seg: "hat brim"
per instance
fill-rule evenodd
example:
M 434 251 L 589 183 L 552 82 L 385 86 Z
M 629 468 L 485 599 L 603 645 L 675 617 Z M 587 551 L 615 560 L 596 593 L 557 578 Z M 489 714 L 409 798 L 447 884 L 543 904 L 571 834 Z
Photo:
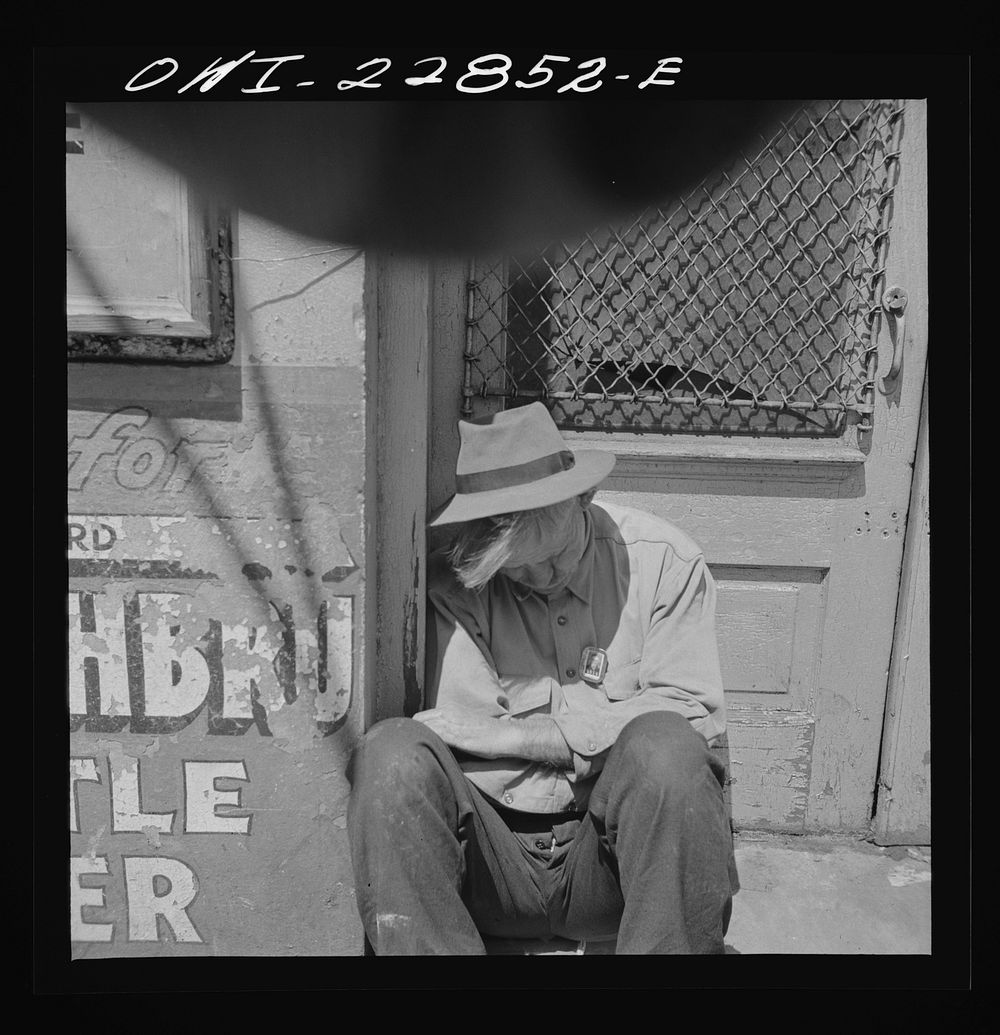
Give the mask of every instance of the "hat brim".
M 595 450 L 574 451 L 575 463 L 572 468 L 523 485 L 474 493 L 457 493 L 433 515 L 427 524 L 432 527 L 469 521 L 501 514 L 535 509 L 561 502 L 594 488 L 609 475 L 617 460 L 614 453 Z

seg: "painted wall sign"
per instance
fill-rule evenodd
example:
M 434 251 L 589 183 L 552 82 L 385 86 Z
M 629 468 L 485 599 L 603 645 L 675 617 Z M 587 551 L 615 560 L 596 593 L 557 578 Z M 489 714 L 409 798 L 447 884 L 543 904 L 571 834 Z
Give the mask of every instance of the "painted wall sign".
M 124 754 L 120 747 L 111 751 L 99 771 L 97 758 L 71 757 L 69 766 L 70 832 L 81 833 L 78 800 L 80 782 L 98 783 L 106 787 L 112 834 L 143 833 L 154 848 L 162 846 L 161 835 L 192 834 L 251 835 L 252 815 L 242 810 L 241 789 L 223 789 L 222 784 L 233 781 L 249 783 L 246 761 L 183 761 L 183 826 L 175 831 L 176 812 L 147 812 L 143 810 L 139 758 Z M 188 911 L 199 891 L 199 879 L 192 865 L 171 856 L 122 855 L 120 872 L 127 909 L 125 931 L 116 933 L 130 942 L 160 942 L 161 928 L 177 942 L 205 943 Z M 115 942 L 116 923 L 91 919 L 92 910 L 107 908 L 105 889 L 86 878 L 112 878 L 108 856 L 95 854 L 70 857 L 71 938 L 76 942 Z
M 286 592 L 276 597 L 267 590 L 272 571 L 259 562 L 244 565 L 242 577 L 253 586 L 250 605 L 254 617 L 239 621 L 214 617 L 206 601 L 220 582 L 218 574 L 179 560 L 171 530 L 184 519 L 72 515 L 67 529 L 70 579 L 101 582 L 101 589 L 80 588 L 69 592 L 69 693 L 71 730 L 83 728 L 90 732 L 173 733 L 200 719 L 210 735 L 240 735 L 255 725 L 262 735 L 271 737 L 270 714 L 296 701 L 303 690 L 311 691 L 316 722 L 324 733 L 331 732 L 349 708 L 353 676 L 353 596 L 326 593 L 308 613 L 297 607 Z M 225 612 L 231 611 L 231 595 L 226 595 Z M 199 596 L 198 587 L 207 584 L 210 589 Z
M 229 443 L 225 438 L 192 441 L 142 430 L 150 423 L 151 412 L 141 407 L 127 407 L 118 411 L 98 417 L 86 432 L 72 436 L 68 444 L 69 456 L 67 486 L 70 491 L 81 491 L 87 488 L 88 481 L 103 459 L 119 488 L 132 491 L 156 490 L 172 494 L 183 490 L 199 472 L 211 478 L 211 466 L 220 460 Z
M 234 213 L 237 358 L 225 364 L 181 368 L 126 363 L 70 364 L 66 549 L 68 573 L 69 873 L 73 957 L 213 955 L 354 955 L 363 949 L 346 833 L 347 762 L 364 722 L 365 500 L 366 438 L 364 339 L 355 316 L 363 309 L 364 261 L 355 248 L 348 263 L 246 213 Z M 84 117 L 86 155 L 70 154 L 66 165 L 101 151 Z M 125 252 L 104 249 L 101 256 L 118 262 Z M 163 185 L 153 177 L 142 189 L 154 194 Z M 87 232 L 87 249 L 103 242 Z
M 349 714 L 355 678 L 355 595 L 338 587 L 358 569 L 348 550 L 336 543 L 329 572 L 300 572 L 290 561 L 295 548 L 294 523 L 259 518 L 242 521 L 113 514 L 70 514 L 68 524 L 69 703 L 72 755 L 69 764 L 70 834 L 76 845 L 70 864 L 71 922 L 76 955 L 90 945 L 163 947 L 202 946 L 220 952 L 216 915 L 229 901 L 233 850 L 259 858 L 287 839 L 297 811 L 289 798 L 311 805 L 306 827 L 339 819 L 315 808 L 325 803 L 303 794 L 304 771 L 323 759 L 322 746 Z M 249 866 L 242 898 L 248 902 L 287 897 L 296 882 L 261 880 Z M 256 550 L 249 562 L 231 544 L 235 538 Z M 249 847 L 263 835 L 269 846 Z

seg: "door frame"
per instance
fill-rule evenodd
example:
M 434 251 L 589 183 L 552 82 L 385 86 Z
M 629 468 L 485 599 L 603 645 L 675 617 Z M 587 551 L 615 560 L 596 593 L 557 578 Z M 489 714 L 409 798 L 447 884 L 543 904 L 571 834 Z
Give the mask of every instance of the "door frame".
M 928 379 L 925 375 L 919 428 L 904 543 L 904 550 L 886 698 L 875 811 L 872 824 L 875 842 L 884 845 L 907 844 L 931 845 L 930 783 L 930 576 Z
M 424 674 L 428 429 L 430 366 L 430 272 L 427 260 L 383 250 L 367 254 L 364 312 L 366 348 L 366 489 L 365 493 L 366 585 L 364 730 L 383 718 L 413 714 L 422 707 Z

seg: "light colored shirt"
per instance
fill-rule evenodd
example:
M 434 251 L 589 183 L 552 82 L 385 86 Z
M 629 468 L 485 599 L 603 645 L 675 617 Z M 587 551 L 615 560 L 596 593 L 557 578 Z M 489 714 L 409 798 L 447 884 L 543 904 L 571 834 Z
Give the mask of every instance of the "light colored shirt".
M 428 567 L 429 596 L 427 708 L 455 705 L 507 720 L 539 714 L 552 716 L 573 754 L 573 770 L 514 758 L 488 759 L 459 755 L 462 770 L 484 793 L 511 809 L 543 813 L 585 808 L 593 785 L 616 738 L 630 720 L 648 711 L 667 710 L 681 713 L 709 742 L 725 730 L 725 710 L 715 631 L 715 586 L 698 545 L 666 520 L 634 509 L 593 503 L 586 513 L 588 542 L 582 560 L 565 590 L 547 598 L 498 574 L 478 591 L 462 588 L 441 551 L 432 555 Z M 603 648 L 609 664 L 601 685 L 592 685 L 580 678 L 581 655 L 585 647 Z

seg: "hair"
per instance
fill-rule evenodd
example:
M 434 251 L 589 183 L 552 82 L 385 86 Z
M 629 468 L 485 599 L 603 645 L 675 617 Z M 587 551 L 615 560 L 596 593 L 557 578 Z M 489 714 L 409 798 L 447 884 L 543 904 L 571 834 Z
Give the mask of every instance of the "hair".
M 458 580 L 466 589 L 477 589 L 489 582 L 505 565 L 512 554 L 515 546 L 527 530 L 562 512 L 569 505 L 577 504 L 586 510 L 598 490 L 593 489 L 574 497 L 545 507 L 496 515 L 463 523 L 447 555 Z

